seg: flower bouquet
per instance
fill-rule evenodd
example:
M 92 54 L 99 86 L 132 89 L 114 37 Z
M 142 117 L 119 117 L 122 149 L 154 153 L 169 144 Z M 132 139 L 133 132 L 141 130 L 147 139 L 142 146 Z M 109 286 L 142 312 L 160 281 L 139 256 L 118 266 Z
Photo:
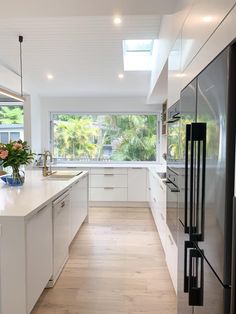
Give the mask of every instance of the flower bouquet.
M 31 150 L 26 141 L 19 140 L 17 141 L 10 141 L 10 143 L 6 144 L 0 143 L 0 166 L 7 167 L 11 166 L 12 170 L 12 175 L 6 175 L 4 181 L 10 185 L 14 186 L 18 186 L 23 184 L 24 182 L 24 173 L 20 168 L 21 165 L 26 165 L 30 164 L 33 160 L 34 159 L 34 155 L 31 151 Z

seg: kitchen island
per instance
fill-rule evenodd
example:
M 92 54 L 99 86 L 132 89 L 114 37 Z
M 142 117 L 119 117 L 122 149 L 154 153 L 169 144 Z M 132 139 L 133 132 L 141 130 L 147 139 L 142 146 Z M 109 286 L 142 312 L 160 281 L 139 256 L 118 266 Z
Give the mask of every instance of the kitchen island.
M 0 294 L 1 298 L 0 305 L 0 314 L 29 314 L 43 290 L 47 285 L 52 286 L 55 282 L 67 259 L 69 246 L 75 235 L 88 216 L 88 175 L 86 171 L 83 171 L 78 175 L 53 178 L 47 177 L 43 177 L 40 171 L 27 171 L 25 183 L 22 187 L 10 187 L 0 182 Z

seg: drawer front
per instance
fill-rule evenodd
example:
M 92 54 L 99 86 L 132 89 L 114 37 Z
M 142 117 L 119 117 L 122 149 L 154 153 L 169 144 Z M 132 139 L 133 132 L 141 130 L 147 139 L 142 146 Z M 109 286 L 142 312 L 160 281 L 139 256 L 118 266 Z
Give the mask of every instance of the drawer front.
M 90 188 L 90 201 L 127 201 L 127 188 Z
M 106 167 L 102 168 L 91 168 L 90 173 L 93 174 L 127 174 L 127 168 L 117 168 L 109 167 Z
M 127 175 L 115 174 L 117 175 L 111 174 L 94 174 L 90 176 L 90 186 L 91 188 L 100 187 L 127 187 Z

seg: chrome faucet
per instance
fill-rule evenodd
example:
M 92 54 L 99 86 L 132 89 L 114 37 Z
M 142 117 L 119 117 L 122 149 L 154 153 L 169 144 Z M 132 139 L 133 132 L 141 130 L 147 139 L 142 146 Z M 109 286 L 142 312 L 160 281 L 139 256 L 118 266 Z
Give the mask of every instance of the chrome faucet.
M 43 157 L 44 155 L 43 162 L 43 169 L 42 167 L 43 176 L 48 176 L 52 174 L 51 165 L 52 160 L 52 156 L 51 152 L 47 150 L 47 151 L 44 152 Z M 48 168 L 47 164 L 48 156 L 50 159 L 50 165 Z

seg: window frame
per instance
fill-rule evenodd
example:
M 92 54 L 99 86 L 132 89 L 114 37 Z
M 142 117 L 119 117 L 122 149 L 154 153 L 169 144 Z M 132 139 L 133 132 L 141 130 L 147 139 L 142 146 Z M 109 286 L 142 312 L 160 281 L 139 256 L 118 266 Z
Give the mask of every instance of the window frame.
M 91 160 L 83 161 L 76 160 L 64 161 L 60 161 L 59 164 L 85 164 L 83 163 L 90 164 L 145 164 L 155 164 L 160 163 L 161 157 L 161 113 L 159 112 L 122 112 L 90 112 L 70 111 L 51 111 L 49 114 L 49 144 L 50 150 L 53 156 L 54 149 L 53 145 L 54 141 L 53 122 L 53 115 L 78 115 L 82 116 L 95 115 L 95 116 L 100 115 L 137 115 L 135 116 L 142 115 L 153 115 L 157 116 L 156 137 L 157 135 L 156 152 L 156 161 L 112 161 L 114 160 L 108 161 L 101 161 L 97 160 L 95 161 Z

